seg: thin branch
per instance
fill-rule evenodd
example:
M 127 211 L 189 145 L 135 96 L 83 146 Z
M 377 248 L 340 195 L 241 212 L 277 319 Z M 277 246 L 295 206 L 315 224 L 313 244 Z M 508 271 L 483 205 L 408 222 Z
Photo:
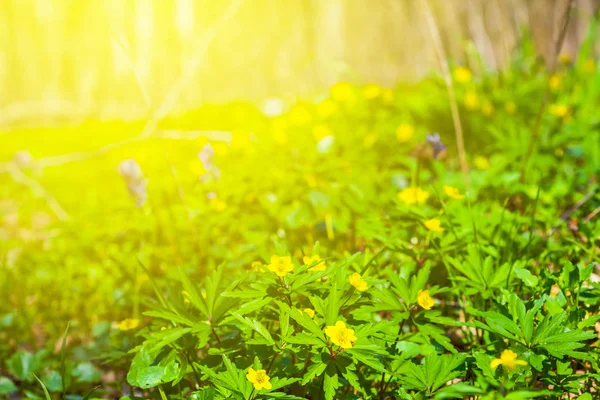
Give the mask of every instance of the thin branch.
M 427 0 L 423 0 L 422 3 L 425 10 L 425 15 L 432 38 L 434 43 L 434 47 L 441 66 L 443 77 L 445 81 L 450 101 L 451 111 L 454 127 L 459 160 L 463 176 L 463 182 L 468 191 L 470 187 L 470 182 L 464 142 L 464 138 L 460 116 L 453 87 L 452 77 L 445 52 L 444 51 L 441 37 L 430 7 Z
M 175 103 L 203 62 L 207 51 L 210 45 L 224 25 L 234 16 L 241 7 L 245 0 L 233 0 L 220 19 L 209 29 L 201 42 L 194 49 L 193 53 L 195 55 L 185 69 L 183 73 L 173 85 L 158 108 L 148 120 L 142 130 L 137 136 L 115 143 L 107 145 L 93 152 L 83 152 L 70 154 L 47 158 L 43 160 L 39 160 L 33 165 L 42 167 L 49 166 L 60 165 L 68 162 L 79 161 L 105 154 L 107 152 L 115 148 L 131 143 L 147 139 L 151 137 L 156 137 L 155 133 L 159 122 L 171 111 Z M 0 172 L 9 170 L 6 162 L 4 165 L 0 164 Z
M 535 150 L 535 146 L 540 136 L 542 117 L 546 108 L 550 96 L 551 90 L 550 85 L 546 85 L 546 87 L 543 98 L 537 113 L 532 134 L 524 159 L 521 171 L 520 181 L 524 183 L 529 162 Z M 567 7 L 563 15 L 562 25 L 561 30 L 556 42 L 553 56 L 551 60 L 549 74 L 552 75 L 555 73 L 557 66 L 557 62 L 559 54 L 566 36 L 574 0 L 569 0 Z
M 203 40 L 193 50 L 194 57 L 189 64 L 187 64 L 183 73 L 178 79 L 167 94 L 163 101 L 151 118 L 147 122 L 139 136 L 144 137 L 150 136 L 155 130 L 159 121 L 163 119 L 171 110 L 177 100 L 185 88 L 187 88 L 190 81 L 204 60 L 207 50 L 219 31 L 237 12 L 241 7 L 244 1 L 242 0 L 234 0 L 227 9 L 220 20 L 208 31 Z
M 58 202 L 38 181 L 25 174 L 15 162 L 9 162 L 6 166 L 8 172 L 15 181 L 29 187 L 32 192 L 35 196 L 44 198 L 52 211 L 60 220 L 64 221 L 69 219 L 68 215 Z
M 37 159 L 32 162 L 27 168 L 42 168 L 62 165 L 68 163 L 82 161 L 104 155 L 113 150 L 132 143 L 140 142 L 152 139 L 179 140 L 195 140 L 200 137 L 205 137 L 211 140 L 230 142 L 232 133 L 223 131 L 199 131 L 160 130 L 150 136 L 146 137 L 137 136 L 113 143 L 107 145 L 95 150 L 87 152 L 77 152 Z M 9 172 L 10 165 L 15 164 L 11 161 L 0 163 L 0 173 L 5 172 Z

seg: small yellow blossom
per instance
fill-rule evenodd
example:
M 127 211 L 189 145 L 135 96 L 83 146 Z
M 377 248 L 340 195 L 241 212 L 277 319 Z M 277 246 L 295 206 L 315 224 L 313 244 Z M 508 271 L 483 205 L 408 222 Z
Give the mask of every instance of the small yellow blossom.
M 374 99 L 380 96 L 382 92 L 382 91 L 381 87 L 375 84 L 368 84 L 364 86 L 363 91 L 363 96 L 367 99 Z
M 555 104 L 551 105 L 549 110 L 552 115 L 558 118 L 563 118 L 569 115 L 570 110 L 568 106 L 563 104 Z
M 515 113 L 516 109 L 516 104 L 513 102 L 506 102 L 504 106 L 506 112 L 510 114 L 511 114 Z
M 224 210 L 227 208 L 227 204 L 222 200 L 216 197 L 212 199 L 211 198 L 210 204 L 213 209 L 219 212 Z
M 352 96 L 353 88 L 349 83 L 345 82 L 339 82 L 331 87 L 330 90 L 331 97 L 338 102 L 342 102 L 348 100 Z
M 402 202 L 409 205 L 425 203 L 429 197 L 429 193 L 417 187 L 410 187 L 404 189 L 398 193 L 398 199 Z
M 251 267 L 253 272 L 259 272 L 263 273 L 266 272 L 265 269 L 263 269 L 264 264 L 260 261 L 255 261 L 251 263 Z
M 139 326 L 140 322 L 138 319 L 134 319 L 128 318 L 117 323 L 116 325 L 118 329 L 122 331 L 126 331 L 134 329 Z
M 189 168 L 190 170 L 194 175 L 201 176 L 205 175 L 207 171 L 206 170 L 203 164 L 200 160 L 196 158 L 189 162 Z
M 289 118 L 292 124 L 299 125 L 304 125 L 309 123 L 312 119 L 311 113 L 305 106 L 301 104 L 296 104 L 298 105 L 293 106 L 289 113 Z
M 462 83 L 466 83 L 471 81 L 472 79 L 472 73 L 469 69 L 465 67 L 460 66 L 455 68 L 454 69 L 453 73 L 455 81 Z
M 317 104 L 316 107 L 317 114 L 320 118 L 325 119 L 329 118 L 332 115 L 337 111 L 338 106 L 334 101 L 327 99 L 325 99 Z
M 509 370 L 513 370 L 518 365 L 523 365 L 521 366 L 527 365 L 527 362 L 522 360 L 517 360 L 518 355 L 511 350 L 506 349 L 502 352 L 499 359 L 497 358 L 491 361 L 490 366 L 493 369 L 497 368 L 500 364 Z
M 485 170 L 489 169 L 490 165 L 489 161 L 486 157 L 480 156 L 476 156 L 473 161 L 476 168 L 481 170 Z
M 493 106 L 489 101 L 485 101 L 482 106 L 482 113 L 487 116 L 489 117 L 493 115 L 494 111 L 494 107 Z
M 479 98 L 477 94 L 473 91 L 468 91 L 465 95 L 464 101 L 465 107 L 469 110 L 474 110 L 478 109 L 479 105 Z
M 551 287 L 550 297 L 556 297 L 561 291 L 560 287 L 556 284 Z
M 406 123 L 402 123 L 397 127 L 396 131 L 396 135 L 397 139 L 400 143 L 404 143 L 407 142 L 413 137 L 414 133 L 414 129 L 411 125 Z
M 232 133 L 231 142 L 232 148 L 239 149 L 244 149 L 246 150 L 252 148 L 250 145 L 251 145 L 251 136 L 249 132 L 240 131 Z
M 304 308 L 306 309 L 301 310 L 301 313 L 306 313 L 311 319 L 314 318 L 315 314 L 315 311 L 309 308 Z
M 445 229 L 441 227 L 441 223 L 439 219 L 434 218 L 432 219 L 428 219 L 423 222 L 426 228 L 431 231 L 438 232 L 444 232 Z
M 434 306 L 435 302 L 433 298 L 429 295 L 429 290 L 419 290 L 417 297 L 417 301 L 420 306 L 425 310 L 429 310 Z
M 230 151 L 230 146 L 227 142 L 223 141 L 216 141 L 212 143 L 212 146 L 214 150 L 216 156 L 226 156 Z
M 335 326 L 328 326 L 325 330 L 326 335 L 331 339 L 332 343 L 341 347 L 345 349 L 352 348 L 354 343 L 358 339 L 355 335 L 355 331 L 346 327 L 345 323 L 341 321 L 337 321 Z
M 359 273 L 353 273 L 348 279 L 349 283 L 359 291 L 363 292 L 367 290 L 368 289 L 368 285 L 367 283 L 362 277 Z
M 286 132 L 282 130 L 274 130 L 273 133 L 273 138 L 276 144 L 283 145 L 287 144 L 288 140 L 288 136 Z
M 568 53 L 561 53 L 559 56 L 559 62 L 564 65 L 567 64 L 571 63 L 571 61 L 572 59 L 570 54 Z
M 328 136 L 330 136 L 334 133 L 327 126 L 323 125 L 318 125 L 313 128 L 313 132 L 312 133 L 315 140 L 319 141 L 324 138 Z
M 184 302 L 185 304 L 189 304 L 190 303 L 190 299 L 189 298 L 190 294 L 186 291 L 182 291 L 181 293 L 184 298 Z
M 270 264 L 268 265 L 268 269 L 273 272 L 280 277 L 284 277 L 287 273 L 292 271 L 294 268 L 294 264 L 293 264 L 290 256 L 281 256 L 273 255 L 270 260 Z
M 311 265 L 316 263 L 317 264 L 307 270 L 315 272 L 321 271 L 325 271 L 326 267 L 325 261 L 322 261 L 319 255 L 314 255 L 312 256 L 305 256 L 303 257 L 303 261 L 305 265 Z
M 370 148 L 377 142 L 378 138 L 377 134 L 373 132 L 369 132 L 371 133 L 366 134 L 363 141 L 365 147 Z
M 206 299 L 207 295 L 205 290 L 202 290 L 201 293 L 200 293 L 203 299 Z
M 597 68 L 596 63 L 594 59 L 586 59 L 582 66 L 583 71 L 586 73 L 591 73 L 595 72 Z
M 455 199 L 461 199 L 465 197 L 466 196 L 462 195 L 458 189 L 451 186 L 445 185 L 443 188 L 443 189 L 447 196 L 448 196 Z
M 394 99 L 394 93 L 392 89 L 386 88 L 383 90 L 382 98 L 384 103 L 385 104 L 389 105 L 393 103 Z
M 556 148 L 554 152 L 555 156 L 559 157 L 563 157 L 564 155 L 564 150 L 561 148 Z
M 252 383 L 255 389 L 258 390 L 265 389 L 269 390 L 272 388 L 272 384 L 270 382 L 270 378 L 264 369 L 256 370 L 250 367 L 246 376 L 247 380 Z
M 309 173 L 308 173 L 304 175 L 304 179 L 309 187 L 315 187 L 317 186 L 319 182 L 315 174 Z
M 549 82 L 549 86 L 551 90 L 555 91 L 560 88 L 562 81 L 562 77 L 560 74 L 556 73 L 551 76 Z

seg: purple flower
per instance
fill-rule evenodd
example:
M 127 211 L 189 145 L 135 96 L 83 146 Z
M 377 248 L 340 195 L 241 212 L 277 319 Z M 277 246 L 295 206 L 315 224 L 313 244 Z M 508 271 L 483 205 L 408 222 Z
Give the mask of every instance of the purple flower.
M 220 178 L 220 172 L 219 168 L 215 165 L 213 161 L 215 153 L 213 148 L 210 143 L 206 143 L 198 154 L 198 157 L 207 173 L 201 179 L 207 179 L 212 176 L 215 180 Z
M 141 168 L 137 162 L 133 159 L 129 159 L 121 162 L 118 169 L 126 184 L 129 194 L 135 201 L 137 206 L 139 207 L 143 206 L 147 198 L 147 183 Z
M 431 148 L 433 153 L 433 157 L 436 159 L 446 150 L 446 146 L 441 142 L 440 136 L 438 133 L 428 134 L 426 140 L 428 144 L 429 144 Z

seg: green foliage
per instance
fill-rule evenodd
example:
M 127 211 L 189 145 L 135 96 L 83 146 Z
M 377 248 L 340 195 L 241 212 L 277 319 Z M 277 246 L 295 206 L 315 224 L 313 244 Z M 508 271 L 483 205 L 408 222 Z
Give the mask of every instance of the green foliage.
M 446 89 L 440 77 L 432 77 L 414 86 L 385 87 L 335 84 L 329 97 L 295 104 L 280 115 L 265 116 L 252 103 L 203 108 L 180 118 L 161 121 L 160 129 L 229 130 L 223 141 L 201 136 L 197 141 L 135 140 L 98 158 L 81 161 L 81 169 L 53 165 L 46 157 L 75 149 L 47 148 L 31 140 L 32 161 L 11 161 L 25 176 L 42 184 L 69 213 L 69 221 L 57 221 L 46 196 L 36 197 L 0 170 L 0 197 L 11 211 L 1 227 L 0 256 L 0 396 L 73 399 L 93 396 L 129 399 L 460 399 L 593 398 L 599 379 L 598 327 L 600 322 L 599 241 L 600 126 L 595 112 L 600 99 L 600 74 L 588 54 L 591 44 L 587 42 L 576 62 L 561 65 L 553 78 L 531 55 L 526 44 L 509 69 L 495 73 L 480 71 L 467 80 L 455 74 L 454 88 L 464 129 L 468 180 L 461 170 Z M 90 124 L 73 131 L 65 130 L 83 150 L 90 146 L 80 132 L 89 128 L 110 130 L 106 137 L 95 131 L 94 141 L 127 139 L 140 125 Z M 132 158 L 140 165 L 144 177 L 133 182 L 115 172 L 121 160 Z M 548 107 L 542 110 L 539 137 L 532 139 L 532 123 L 550 86 Z M 33 132 L 25 132 L 18 144 L 7 142 L 0 152 L 8 161 Z M 214 150 L 199 166 L 198 152 Z M 43 132 L 58 141 L 58 132 Z

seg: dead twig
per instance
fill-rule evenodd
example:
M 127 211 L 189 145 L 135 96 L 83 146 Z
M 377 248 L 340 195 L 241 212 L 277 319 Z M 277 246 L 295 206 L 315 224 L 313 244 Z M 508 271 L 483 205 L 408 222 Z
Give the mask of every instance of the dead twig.
M 48 205 L 57 218 L 63 221 L 68 220 L 69 216 L 56 199 L 36 180 L 25 174 L 15 162 L 9 162 L 7 165 L 7 170 L 14 180 L 15 181 L 29 187 L 33 194 L 38 197 L 42 197 L 47 201 Z
M 551 90 L 550 85 L 546 85 L 546 88 L 536 116 L 533 130 L 526 153 L 525 153 L 519 181 L 524 182 L 529 162 L 535 150 L 535 146 L 540 135 L 542 118 L 550 96 Z M 568 4 L 563 16 L 562 28 L 555 44 L 555 50 L 551 61 L 549 74 L 552 75 L 556 72 L 558 57 L 567 33 L 567 30 L 573 6 L 573 0 L 569 0 Z
M 457 147 L 460 165 L 462 171 L 465 188 L 469 191 L 470 183 L 469 174 L 464 143 L 464 137 L 458 108 L 454 92 L 452 77 L 443 46 L 439 31 L 427 0 L 423 0 L 422 4 L 425 10 L 425 15 L 434 44 L 437 56 L 439 60 L 442 72 L 446 85 L 449 97 L 452 117 L 454 126 Z

